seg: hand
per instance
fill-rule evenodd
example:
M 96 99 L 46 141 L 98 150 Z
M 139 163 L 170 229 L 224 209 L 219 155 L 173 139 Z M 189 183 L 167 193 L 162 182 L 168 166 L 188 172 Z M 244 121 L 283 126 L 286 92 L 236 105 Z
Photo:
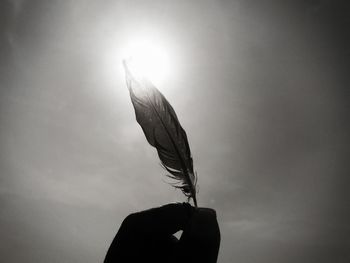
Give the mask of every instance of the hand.
M 186 256 L 183 257 L 184 262 L 216 262 L 219 250 L 221 236 L 220 235 L 220 231 L 215 210 L 211 208 L 206 208 L 203 207 L 199 208 L 195 208 L 192 214 L 187 226 L 185 228 L 180 240 L 181 249 Z

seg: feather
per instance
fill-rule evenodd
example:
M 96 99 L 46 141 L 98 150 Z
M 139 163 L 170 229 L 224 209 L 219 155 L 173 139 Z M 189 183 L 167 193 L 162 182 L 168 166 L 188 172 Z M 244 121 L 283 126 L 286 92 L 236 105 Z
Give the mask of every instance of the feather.
M 143 77 L 139 76 L 136 72 L 132 70 L 132 65 L 124 59 L 123 63 L 125 71 L 127 87 L 129 89 L 131 100 L 135 110 L 136 119 L 142 128 L 147 140 L 149 144 L 156 148 L 160 160 L 162 165 L 169 174 L 169 177 L 177 181 L 173 186 L 182 190 L 189 201 L 192 197 L 195 206 L 197 206 L 196 193 L 196 188 L 197 176 L 193 168 L 193 162 L 190 149 L 185 131 L 180 124 L 176 114 L 173 108 L 164 96 L 150 81 Z

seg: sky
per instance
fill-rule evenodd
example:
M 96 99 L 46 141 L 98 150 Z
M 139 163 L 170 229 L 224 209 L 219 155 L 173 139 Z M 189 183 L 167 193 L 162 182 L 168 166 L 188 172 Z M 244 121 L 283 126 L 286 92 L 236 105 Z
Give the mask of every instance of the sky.
M 350 195 L 348 190 L 350 166 L 348 161 L 350 137 L 349 114 L 349 24 L 350 10 L 345 1 L 316 0 L 300 1 L 217 0 L 109 1 L 77 0 L 73 1 L 3 0 L 0 5 L 0 262 L 102 262 L 109 245 L 124 218 L 130 213 L 173 202 L 182 202 L 186 200 L 182 193 L 170 186 L 159 163 L 156 152 L 146 141 L 141 129 L 136 122 L 121 66 L 122 50 L 128 42 L 145 37 L 161 43 L 172 59 L 172 70 L 164 80 L 156 84 L 174 107 L 181 123 L 187 133 L 198 177 L 198 205 L 216 209 L 221 232 L 220 263 L 273 262 L 288 263 L 333 262 L 344 263 L 350 261 Z

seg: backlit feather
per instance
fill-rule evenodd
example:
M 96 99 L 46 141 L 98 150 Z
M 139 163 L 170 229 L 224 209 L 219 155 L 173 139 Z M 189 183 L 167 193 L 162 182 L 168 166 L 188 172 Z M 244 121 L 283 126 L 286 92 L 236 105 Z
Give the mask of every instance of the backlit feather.
M 190 149 L 188 142 L 186 133 L 180 124 L 176 114 L 173 108 L 159 90 L 149 81 L 133 72 L 131 67 L 128 62 L 123 61 L 126 77 L 126 82 L 135 111 L 136 119 L 142 128 L 148 142 L 157 149 L 158 155 L 163 166 L 169 173 L 169 177 L 176 180 L 177 183 L 172 186 L 181 189 L 188 199 L 192 198 L 195 205 L 197 207 L 196 192 L 196 183 L 197 177 L 193 168 L 193 162 Z

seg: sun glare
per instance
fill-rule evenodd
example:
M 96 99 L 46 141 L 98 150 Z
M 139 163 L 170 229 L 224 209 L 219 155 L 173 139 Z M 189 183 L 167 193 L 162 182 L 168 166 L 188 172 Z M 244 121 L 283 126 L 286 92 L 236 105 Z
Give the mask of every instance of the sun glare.
M 124 59 L 128 60 L 132 65 L 133 69 L 137 71 L 136 73 L 148 79 L 155 84 L 163 83 L 170 73 L 170 60 L 168 55 L 163 47 L 158 43 L 154 41 L 139 40 L 135 40 L 126 47 L 123 55 Z

